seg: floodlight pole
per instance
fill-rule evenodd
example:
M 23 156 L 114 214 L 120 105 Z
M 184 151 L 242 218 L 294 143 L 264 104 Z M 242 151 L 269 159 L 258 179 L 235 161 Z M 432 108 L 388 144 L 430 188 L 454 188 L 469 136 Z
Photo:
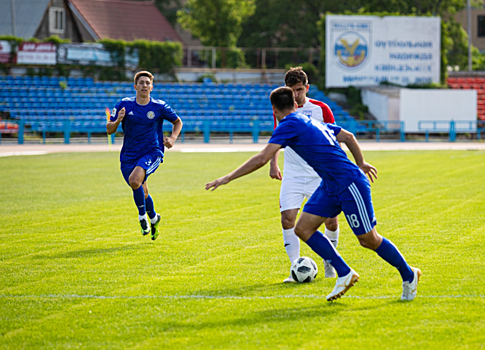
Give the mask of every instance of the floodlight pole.
M 468 71 L 472 71 L 472 56 L 471 52 L 472 40 L 471 36 L 472 34 L 471 13 L 471 11 L 470 0 L 467 0 L 467 17 L 468 45 Z
M 12 35 L 15 36 L 16 36 L 15 19 L 15 1 L 13 0 L 11 0 L 11 7 L 12 25 Z

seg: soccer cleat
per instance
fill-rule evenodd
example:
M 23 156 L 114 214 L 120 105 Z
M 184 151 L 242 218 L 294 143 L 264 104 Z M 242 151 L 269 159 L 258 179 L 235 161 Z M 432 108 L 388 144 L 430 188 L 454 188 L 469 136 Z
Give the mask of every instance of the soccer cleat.
M 411 301 L 416 297 L 417 291 L 417 286 L 419 281 L 422 274 L 422 272 L 417 268 L 415 268 L 411 267 L 412 271 L 413 271 L 414 277 L 412 282 L 403 282 L 403 291 L 402 295 L 401 300 Z
M 334 268 L 331 264 L 324 260 L 325 277 L 326 278 L 335 278 L 336 276 L 336 272 Z
M 157 220 L 155 224 L 151 224 L 151 238 L 152 240 L 156 240 L 158 236 L 159 232 L 158 230 L 158 226 L 161 220 L 161 215 L 159 214 L 157 214 Z
M 358 282 L 360 276 L 352 269 L 351 269 L 350 273 L 344 276 L 337 279 L 335 287 L 331 293 L 326 297 L 327 301 L 332 301 L 337 299 L 344 295 L 356 282 Z
M 142 235 L 148 235 L 151 231 L 150 226 L 147 219 L 143 219 L 139 221 L 140 223 Z
M 296 283 L 296 282 L 291 275 L 282 282 L 284 283 Z

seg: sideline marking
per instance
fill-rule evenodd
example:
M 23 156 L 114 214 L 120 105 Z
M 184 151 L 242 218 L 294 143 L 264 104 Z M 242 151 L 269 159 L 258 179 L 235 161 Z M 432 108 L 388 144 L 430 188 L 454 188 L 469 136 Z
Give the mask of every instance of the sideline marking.
M 50 153 L 46 151 L 25 151 L 23 152 L 10 152 L 0 153 L 0 157 L 17 156 L 37 155 L 44 155 Z
M 283 299 L 292 299 L 296 298 L 311 299 L 325 299 L 325 296 L 321 295 L 297 295 L 275 296 L 247 296 L 222 296 L 200 295 L 150 295 L 128 296 L 122 296 L 84 295 L 71 294 L 67 295 L 60 295 L 48 294 L 46 295 L 0 295 L 0 298 L 17 298 L 21 299 L 36 298 L 69 299 L 167 299 L 171 300 L 184 299 L 191 299 L 198 300 L 205 299 L 250 300 Z M 419 295 L 415 298 L 422 299 L 480 299 L 485 298 L 485 295 L 476 295 Z M 392 296 L 372 296 L 368 297 L 356 296 L 345 296 L 342 298 L 361 299 L 367 300 L 378 299 L 400 299 L 400 295 Z
M 257 152 L 261 151 L 264 147 L 258 148 L 253 148 L 248 147 L 244 148 L 184 148 L 179 150 L 179 152 L 184 153 L 220 153 L 239 152 Z

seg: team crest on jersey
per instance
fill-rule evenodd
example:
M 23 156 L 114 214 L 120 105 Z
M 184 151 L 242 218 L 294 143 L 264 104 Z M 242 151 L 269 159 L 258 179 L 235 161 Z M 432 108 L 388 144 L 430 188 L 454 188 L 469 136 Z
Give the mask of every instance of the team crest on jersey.
M 155 117 L 155 113 L 153 111 L 149 111 L 148 113 L 147 111 L 147 118 L 149 119 L 153 119 Z
M 310 110 L 305 110 L 301 111 L 301 113 L 309 117 L 313 116 L 312 115 L 312 111 Z

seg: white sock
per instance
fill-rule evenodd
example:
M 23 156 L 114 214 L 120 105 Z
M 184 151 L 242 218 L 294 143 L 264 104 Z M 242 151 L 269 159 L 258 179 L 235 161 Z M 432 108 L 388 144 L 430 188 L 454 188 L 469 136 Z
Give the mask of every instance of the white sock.
M 144 220 L 146 220 L 148 223 L 148 217 L 146 213 L 145 215 L 141 216 L 143 215 L 139 215 L 139 221 Z
M 285 247 L 285 249 L 287 253 L 291 263 L 300 257 L 300 241 L 298 237 L 294 232 L 294 228 L 290 229 L 283 229 L 283 236 Z
M 153 218 L 150 219 L 151 224 L 155 224 L 158 218 L 158 217 L 157 213 Z
M 338 225 L 337 230 L 333 231 L 331 231 L 326 228 L 325 229 L 324 235 L 328 238 L 334 247 L 337 248 L 339 235 L 339 227 Z

